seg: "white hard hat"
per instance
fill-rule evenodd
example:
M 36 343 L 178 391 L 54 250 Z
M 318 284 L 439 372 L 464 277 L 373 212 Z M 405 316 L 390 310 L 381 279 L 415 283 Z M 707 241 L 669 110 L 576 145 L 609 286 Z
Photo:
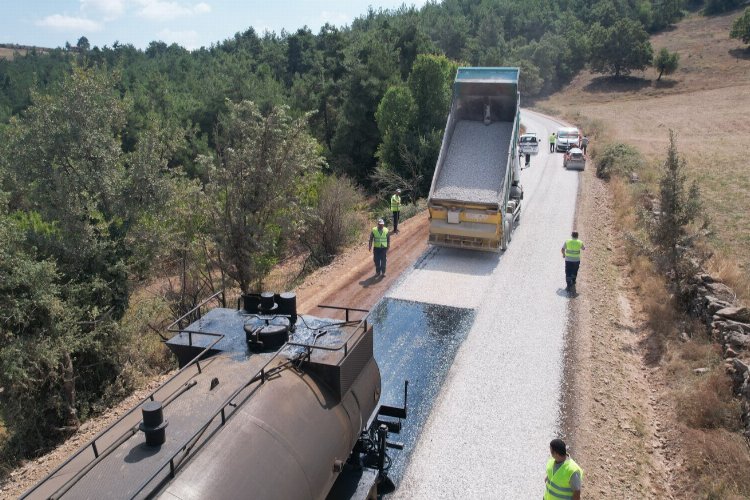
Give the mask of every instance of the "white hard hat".
M 378 219 L 377 223 L 380 224 L 384 224 L 384 220 L 381 218 L 379 219 Z
M 396 193 L 401 193 L 401 189 L 396 189 Z

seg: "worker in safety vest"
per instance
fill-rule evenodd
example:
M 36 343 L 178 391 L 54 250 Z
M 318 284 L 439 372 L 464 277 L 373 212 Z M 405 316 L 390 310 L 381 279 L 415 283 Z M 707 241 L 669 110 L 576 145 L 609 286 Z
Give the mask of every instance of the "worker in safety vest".
M 376 276 L 381 276 L 385 277 L 386 269 L 386 256 L 390 241 L 390 235 L 388 229 L 384 227 L 384 221 L 381 217 L 378 221 L 377 227 L 373 227 L 369 240 L 368 249 L 373 249 L 373 253 L 375 266 Z
M 583 476 L 583 470 L 573 459 L 568 456 L 566 445 L 561 439 L 555 439 L 550 442 L 550 448 L 551 458 L 547 461 L 546 468 L 545 489 L 544 500 L 558 500 L 563 499 L 580 500 L 581 496 L 581 487 Z
M 393 220 L 393 230 L 394 234 L 399 233 L 398 226 L 399 218 L 400 214 L 401 202 L 400 193 L 401 195 L 401 189 L 396 189 L 396 193 L 392 195 L 390 200 L 392 216 Z
M 579 236 L 577 231 L 573 231 L 571 235 L 571 239 L 567 240 L 563 245 L 561 249 L 562 255 L 565 261 L 566 291 L 575 294 L 576 292 L 576 280 L 580 264 L 581 253 L 585 248 L 584 243 L 577 237 Z
M 556 135 L 554 132 L 550 134 L 549 139 L 549 152 L 554 153 L 555 147 Z

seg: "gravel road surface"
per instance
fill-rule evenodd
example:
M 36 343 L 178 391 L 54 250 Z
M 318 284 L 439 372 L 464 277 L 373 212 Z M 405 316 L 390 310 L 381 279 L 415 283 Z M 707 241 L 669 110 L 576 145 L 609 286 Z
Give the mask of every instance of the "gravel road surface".
M 497 203 L 505 176 L 508 157 L 508 147 L 514 123 L 506 122 L 497 122 L 486 125 L 482 122 L 462 120 L 456 123 L 452 139 L 435 186 L 434 198 L 446 200 L 460 200 L 484 203 Z
M 431 498 L 512 499 L 539 498 L 543 495 L 543 479 L 549 441 L 558 435 L 561 424 L 561 384 L 569 299 L 564 292 L 564 266 L 559 249 L 573 228 L 579 173 L 562 169 L 562 154 L 549 154 L 545 144 L 541 144 L 539 155 L 532 157 L 531 168 L 522 171 L 522 182 L 525 192 L 520 226 L 516 230 L 508 250 L 503 254 L 488 254 L 442 248 L 428 250 L 411 271 L 402 277 L 386 295 L 393 298 L 472 308 L 476 310 L 476 318 L 451 367 L 433 410 L 425 425 L 395 498 Z M 521 119 L 528 129 L 545 138 L 560 125 L 540 115 L 524 111 Z

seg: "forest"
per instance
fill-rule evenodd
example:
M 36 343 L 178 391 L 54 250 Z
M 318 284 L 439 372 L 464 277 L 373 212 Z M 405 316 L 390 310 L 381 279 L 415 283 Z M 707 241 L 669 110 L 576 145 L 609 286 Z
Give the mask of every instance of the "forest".
M 154 40 L 144 51 L 124 42 L 93 48 L 85 37 L 59 48 L 0 61 L 0 423 L 0 477 L 19 459 L 36 456 L 74 432 L 86 419 L 101 412 L 153 375 L 172 368 L 155 330 L 214 291 L 224 288 L 247 292 L 260 290 L 270 269 L 291 252 L 307 252 L 311 266 L 324 265 L 356 237 L 374 200 L 396 185 L 408 187 L 412 201 L 424 196 L 430 183 L 449 106 L 452 79 L 458 66 L 519 66 L 524 104 L 563 87 L 583 68 L 616 78 L 655 64 L 648 37 L 704 4 L 678 0 L 447 0 L 417 9 L 369 10 L 346 27 L 324 26 L 316 33 L 305 27 L 280 34 L 248 30 L 194 51 Z M 736 7 L 736 0 L 707 0 L 705 11 L 714 13 Z

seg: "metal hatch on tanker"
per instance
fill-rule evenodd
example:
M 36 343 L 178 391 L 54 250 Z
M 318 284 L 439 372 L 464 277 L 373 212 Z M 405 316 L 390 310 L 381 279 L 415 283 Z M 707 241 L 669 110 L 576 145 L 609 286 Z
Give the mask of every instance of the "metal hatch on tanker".
M 21 498 L 65 498 L 88 499 L 113 498 L 216 499 L 304 499 L 375 498 L 376 491 L 386 492 L 394 486 L 387 477 L 387 448 L 401 448 L 387 440 L 389 432 L 399 432 L 401 419 L 406 417 L 406 383 L 403 408 L 380 405 L 381 375 L 373 354 L 373 330 L 366 320 L 348 321 L 350 314 L 364 311 L 345 308 L 346 322 L 297 314 L 295 294 L 246 295 L 243 307 L 205 309 L 210 301 L 225 301 L 221 291 L 169 326 L 177 334 L 166 343 L 179 359 L 182 368 L 135 408 L 117 420 Z

